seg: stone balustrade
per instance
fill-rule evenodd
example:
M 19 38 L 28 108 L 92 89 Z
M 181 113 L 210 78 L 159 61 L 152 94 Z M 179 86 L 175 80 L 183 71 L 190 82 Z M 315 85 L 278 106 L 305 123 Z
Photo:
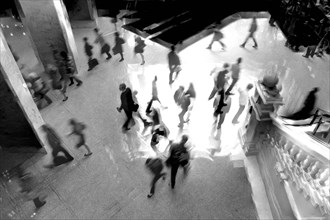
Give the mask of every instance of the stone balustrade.
M 276 126 L 271 126 L 266 133 L 264 142 L 264 146 L 269 147 L 272 155 L 276 158 L 275 170 L 280 174 L 281 181 L 292 181 L 297 191 L 303 194 L 306 200 L 307 200 L 327 218 L 330 216 L 330 150 L 325 146 L 311 139 L 307 134 L 293 132 L 286 126 L 282 124 L 280 119 L 273 117 L 273 124 Z

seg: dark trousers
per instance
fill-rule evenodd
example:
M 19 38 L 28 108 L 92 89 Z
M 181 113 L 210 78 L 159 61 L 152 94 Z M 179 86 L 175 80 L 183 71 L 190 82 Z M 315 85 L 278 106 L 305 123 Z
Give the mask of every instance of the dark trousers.
M 154 174 L 154 177 L 151 182 L 151 187 L 150 194 L 154 194 L 155 190 L 155 186 L 157 181 L 162 177 L 166 175 L 166 173 L 156 173 L 158 174 Z
M 123 125 L 123 128 L 128 129 L 128 126 L 131 120 L 133 120 L 132 112 L 133 113 L 131 110 L 124 110 L 127 117 L 127 119 Z
M 82 81 L 77 77 L 73 75 L 74 76 L 70 76 L 70 84 L 69 85 L 75 84 L 74 83 L 74 79 L 77 83 L 77 85 L 82 83 Z
M 186 175 L 188 171 L 188 166 L 187 168 L 188 161 L 181 161 L 183 162 L 176 163 L 172 163 L 171 166 L 171 187 L 174 188 L 176 179 L 176 176 L 178 169 L 180 166 L 183 167 L 184 171 L 185 176 Z

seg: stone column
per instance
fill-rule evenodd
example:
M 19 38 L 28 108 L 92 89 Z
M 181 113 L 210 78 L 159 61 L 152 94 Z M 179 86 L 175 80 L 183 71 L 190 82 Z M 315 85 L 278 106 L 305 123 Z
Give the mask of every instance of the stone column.
M 2 99 L 0 103 L 3 103 L 4 99 L 12 100 L 7 105 L 13 106 L 10 112 L 5 109 L 9 106 L 0 105 L 1 112 L 5 112 L 4 117 L 9 117 L 13 118 L 17 117 L 16 120 L 11 121 L 1 117 L 1 121 L 8 126 L 7 132 L 11 128 L 15 128 L 11 134 L 5 134 L 9 139 L 22 138 L 19 136 L 20 132 L 25 135 L 30 132 L 30 128 L 31 128 L 37 140 L 39 141 L 40 145 L 44 147 L 47 152 L 50 152 L 50 150 L 45 143 L 46 143 L 45 137 L 43 133 L 40 129 L 41 125 L 45 123 L 30 93 L 14 58 L 12 53 L 9 48 L 5 38 L 4 37 L 2 30 L 0 30 L 0 50 L 1 54 L 0 59 L 0 75 L 1 90 L 5 87 L 9 88 L 10 91 L 6 90 L 0 91 Z M 27 135 L 28 139 L 33 141 L 31 135 Z M 16 142 L 13 144 L 19 144 L 17 140 L 12 140 Z M 26 121 L 27 121 L 30 126 L 26 126 Z M 19 107 L 15 103 L 14 105 L 15 101 Z
M 97 27 L 97 16 L 98 18 L 95 2 L 95 0 L 69 0 L 71 1 L 66 1 L 65 5 L 68 12 L 69 19 L 73 28 L 93 28 Z
M 62 1 L 63 0 L 15 0 L 16 5 L 23 24 L 29 29 L 33 41 L 36 46 L 38 52 L 41 60 L 44 66 L 48 63 L 56 64 L 56 60 L 54 58 L 54 50 L 61 51 L 65 51 L 72 56 L 76 67 L 78 67 L 78 54 L 73 34 L 66 9 Z

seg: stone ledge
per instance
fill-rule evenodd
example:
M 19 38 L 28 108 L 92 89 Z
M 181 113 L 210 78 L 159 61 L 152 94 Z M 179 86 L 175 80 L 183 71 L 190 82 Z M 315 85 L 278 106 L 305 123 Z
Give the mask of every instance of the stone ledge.
M 245 168 L 248 179 L 251 187 L 252 193 L 252 198 L 254 202 L 257 211 L 258 217 L 258 219 L 273 219 L 273 216 L 270 207 L 268 199 L 263 180 L 262 179 L 260 171 L 258 162 L 256 156 L 249 156 L 244 159 Z

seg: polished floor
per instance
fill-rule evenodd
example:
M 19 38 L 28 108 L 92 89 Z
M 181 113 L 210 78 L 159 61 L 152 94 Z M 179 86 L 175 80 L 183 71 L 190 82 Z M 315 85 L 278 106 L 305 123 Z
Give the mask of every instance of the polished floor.
M 239 56 L 243 58 L 241 78 L 237 86 L 243 86 L 259 78 L 274 65 L 280 66 L 286 59 L 284 66 L 288 69 L 286 77 L 301 69 L 301 63 L 306 63 L 313 68 L 323 71 L 328 67 L 327 58 L 316 58 L 308 60 L 302 57 L 302 53 L 293 53 L 284 46 L 285 39 L 277 29 L 269 26 L 267 19 L 258 19 L 259 28 L 256 36 L 259 44 L 259 50 L 252 49 L 252 42 L 247 43 L 246 49 L 238 47 L 246 37 L 250 19 L 243 19 L 224 27 L 223 32 L 225 37 L 223 41 L 228 47 L 225 52 L 215 43 L 212 50 L 206 50 L 212 36 L 208 36 L 179 53 L 183 69 L 175 83 L 170 88 L 168 84 L 167 49 L 149 41 L 145 50 L 146 63 L 142 67 L 140 57 L 133 55 L 134 39 L 133 33 L 120 29 L 122 36 L 126 39 L 124 61 L 119 63 L 120 56 L 116 55 L 108 62 L 100 55 L 98 46 L 94 46 L 94 54 L 101 64 L 87 73 L 87 58 L 84 54 L 82 37 L 88 36 L 92 43 L 96 37 L 90 29 L 75 29 L 74 34 L 80 56 L 79 65 L 79 76 L 85 83 L 80 87 L 71 86 L 68 91 L 69 99 L 62 103 L 62 96 L 54 91 L 50 95 L 54 102 L 40 111 L 45 121 L 55 128 L 61 136 L 66 146 L 75 159 L 72 163 L 49 170 L 42 167 L 51 161 L 48 155 L 29 167 L 39 178 L 40 192 L 47 197 L 47 204 L 34 214 L 32 201 L 24 201 L 14 192 L 15 186 L 7 182 L 6 192 L 12 193 L 10 199 L 17 199 L 5 207 L 12 207 L 14 213 L 7 209 L 1 213 L 1 217 L 8 218 L 65 219 L 249 219 L 257 218 L 244 168 L 234 168 L 229 156 L 242 153 L 236 131 L 241 124 L 233 125 L 231 121 L 238 108 L 238 96 L 235 88 L 230 111 L 227 115 L 221 130 L 216 131 L 213 126 L 212 101 L 206 101 L 213 85 L 210 70 L 216 65 L 221 65 L 225 62 L 234 63 Z M 154 197 L 148 199 L 150 176 L 144 166 L 145 158 L 157 156 L 150 146 L 150 134 L 142 132 L 143 127 L 139 121 L 130 131 L 122 133 L 121 126 L 125 118 L 124 113 L 118 113 L 116 109 L 120 104 L 118 85 L 124 82 L 139 93 L 137 97 L 143 113 L 151 96 L 151 82 L 156 74 L 158 78 L 159 97 L 166 109 L 160 108 L 163 120 L 170 130 L 170 139 L 177 140 L 183 134 L 189 134 L 193 157 L 191 170 L 187 179 L 183 179 L 181 170 L 177 176 L 177 185 L 173 191 L 168 185 L 169 177 L 165 181 L 159 180 Z M 194 84 L 197 95 L 191 115 L 190 122 L 181 130 L 177 127 L 179 110 L 174 103 L 173 96 L 175 90 L 181 85 L 187 87 L 190 82 Z M 88 158 L 84 157 L 84 149 L 75 149 L 74 145 L 77 140 L 73 137 L 65 137 L 70 130 L 68 120 L 73 117 L 87 124 L 87 141 L 94 154 Z M 108 18 L 99 18 L 99 25 L 102 32 L 106 34 L 106 39 L 113 45 L 113 27 Z M 165 157 L 166 140 L 161 140 L 158 156 Z M 313 82 L 311 81 L 306 89 L 322 81 L 315 73 Z M 282 112 L 293 110 L 293 105 Z M 306 70 L 300 74 L 312 74 Z M 239 120 L 244 121 L 244 112 Z M 284 83 L 283 88 L 289 87 Z

